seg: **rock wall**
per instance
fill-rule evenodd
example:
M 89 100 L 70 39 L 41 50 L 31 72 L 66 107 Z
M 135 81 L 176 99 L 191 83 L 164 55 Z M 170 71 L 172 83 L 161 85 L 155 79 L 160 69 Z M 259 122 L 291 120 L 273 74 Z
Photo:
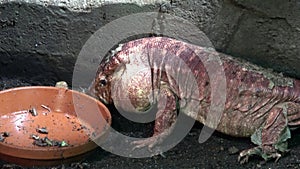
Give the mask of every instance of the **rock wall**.
M 32 0 L 22 0 L 16 1 L 0 0 L 0 76 L 17 76 L 36 79 L 37 80 L 50 79 L 54 81 L 65 80 L 71 83 L 74 64 L 81 48 L 89 37 L 97 30 L 106 24 L 116 19 L 133 13 L 162 11 L 166 13 L 184 18 L 198 26 L 209 38 L 218 51 L 244 58 L 250 61 L 293 77 L 300 78 L 300 2 L 296 0 L 284 1 L 276 0 L 254 1 L 240 0 L 198 0 L 142 1 L 134 0 L 104 1 L 88 0 L 84 1 L 68 0 L 63 1 L 53 0 L 46 1 Z

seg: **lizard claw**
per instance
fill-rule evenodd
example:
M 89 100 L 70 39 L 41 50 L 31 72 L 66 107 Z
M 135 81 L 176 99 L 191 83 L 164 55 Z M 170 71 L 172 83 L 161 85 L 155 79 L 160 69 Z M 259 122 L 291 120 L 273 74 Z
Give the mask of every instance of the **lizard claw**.
M 262 157 L 265 161 L 272 159 L 275 159 L 275 163 L 276 162 L 283 156 L 277 151 L 271 151 L 267 152 L 263 151 L 260 147 L 255 147 L 251 149 L 245 150 L 241 152 L 240 153 L 238 157 L 238 163 L 239 161 L 241 165 L 242 164 L 247 163 L 250 156 L 254 155 L 258 155 Z
M 249 155 L 243 151 L 243 152 L 240 153 L 238 157 L 238 161 L 240 164 L 244 164 L 248 162 L 250 155 Z
M 158 143 L 159 142 L 154 139 L 150 139 L 153 137 L 146 139 L 143 140 L 133 141 L 132 144 L 135 145 L 132 149 L 132 151 L 137 150 L 135 149 L 140 149 L 144 147 L 147 147 L 147 150 L 153 155 L 151 156 L 159 155 L 164 158 L 166 158 L 165 154 L 163 154 L 163 152 L 157 147 L 154 152 L 153 147 L 158 144 Z
M 133 150 L 138 149 L 145 147 L 147 147 L 149 152 L 152 152 L 153 147 L 159 143 L 158 139 L 154 136 L 146 139 L 134 141 L 131 143 L 136 146 L 133 147 Z
M 255 155 L 260 155 L 261 153 L 261 149 L 258 147 L 253 147 L 255 148 L 248 149 L 241 152 L 240 153 L 238 157 L 238 161 L 240 164 L 244 164 L 248 162 L 250 156 L 254 155 L 257 154 Z
M 154 136 L 146 139 L 134 141 L 131 144 L 135 146 L 133 147 L 132 150 L 133 151 L 137 149 L 140 149 L 145 147 L 153 156 L 155 155 L 162 154 L 162 151 L 161 150 L 157 145 L 161 143 L 161 142 L 158 136 Z
M 282 156 L 282 155 L 278 153 L 275 153 L 271 155 L 271 158 L 276 158 L 275 161 L 276 164 L 278 161 Z

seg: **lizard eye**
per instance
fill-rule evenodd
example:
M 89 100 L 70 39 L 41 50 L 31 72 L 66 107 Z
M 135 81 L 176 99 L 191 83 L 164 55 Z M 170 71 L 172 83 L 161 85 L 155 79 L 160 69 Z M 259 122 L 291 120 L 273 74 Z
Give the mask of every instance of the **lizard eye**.
M 107 80 L 105 79 L 100 79 L 100 81 L 99 82 L 101 87 L 105 86 L 107 84 Z

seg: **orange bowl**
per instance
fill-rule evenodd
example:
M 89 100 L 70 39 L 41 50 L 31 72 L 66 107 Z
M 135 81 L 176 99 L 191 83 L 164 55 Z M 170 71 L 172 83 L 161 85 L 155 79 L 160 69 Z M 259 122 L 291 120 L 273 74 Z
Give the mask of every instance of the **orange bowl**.
M 48 160 L 64 159 L 84 154 L 98 147 L 92 140 L 97 139 L 98 144 L 100 139 L 104 139 L 111 124 L 111 116 L 109 110 L 99 101 L 85 94 L 72 90 L 53 87 L 37 86 L 31 87 L 21 87 L 0 91 L 0 154 L 7 156 L 25 159 Z

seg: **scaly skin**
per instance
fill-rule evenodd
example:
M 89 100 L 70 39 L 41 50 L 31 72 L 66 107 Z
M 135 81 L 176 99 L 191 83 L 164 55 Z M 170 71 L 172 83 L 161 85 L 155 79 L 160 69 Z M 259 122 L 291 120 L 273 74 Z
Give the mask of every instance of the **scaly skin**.
M 100 64 L 94 83 L 91 87 L 91 91 L 101 100 L 108 104 L 114 103 L 117 107 L 126 111 L 139 113 L 144 112 L 150 109 L 157 103 L 158 111 L 154 131 L 154 136 L 165 137 L 169 134 L 176 117 L 177 106 L 180 105 L 183 112 L 207 126 L 212 127 L 206 120 L 208 110 L 211 103 L 211 86 L 208 74 L 203 63 L 213 59 L 210 55 L 218 55 L 221 60 L 220 66 L 223 66 L 227 86 L 225 107 L 216 130 L 232 136 L 243 137 L 251 137 L 251 140 L 258 146 L 251 149 L 242 151 L 239 156 L 239 161 L 242 163 L 247 162 L 249 156 L 256 154 L 261 156 L 266 160 L 273 158 L 279 159 L 282 153 L 287 151 L 287 141 L 290 137 L 290 132 L 289 128 L 296 128 L 300 126 L 300 82 L 295 79 L 280 77 L 253 65 L 207 49 L 189 44 L 169 38 L 154 37 L 152 38 L 145 38 L 129 42 L 124 45 L 114 54 Z M 137 147 L 146 146 L 152 147 L 159 143 L 157 137 L 152 137 L 146 140 L 136 142 Z M 192 87 L 190 82 L 194 79 L 197 85 Z M 224 95 L 220 95 L 220 99 L 224 99 Z M 217 81 L 222 76 L 216 76 Z M 199 93 L 195 92 L 191 92 L 185 89 L 193 91 L 199 91 Z M 128 106 L 129 101 L 132 106 Z

